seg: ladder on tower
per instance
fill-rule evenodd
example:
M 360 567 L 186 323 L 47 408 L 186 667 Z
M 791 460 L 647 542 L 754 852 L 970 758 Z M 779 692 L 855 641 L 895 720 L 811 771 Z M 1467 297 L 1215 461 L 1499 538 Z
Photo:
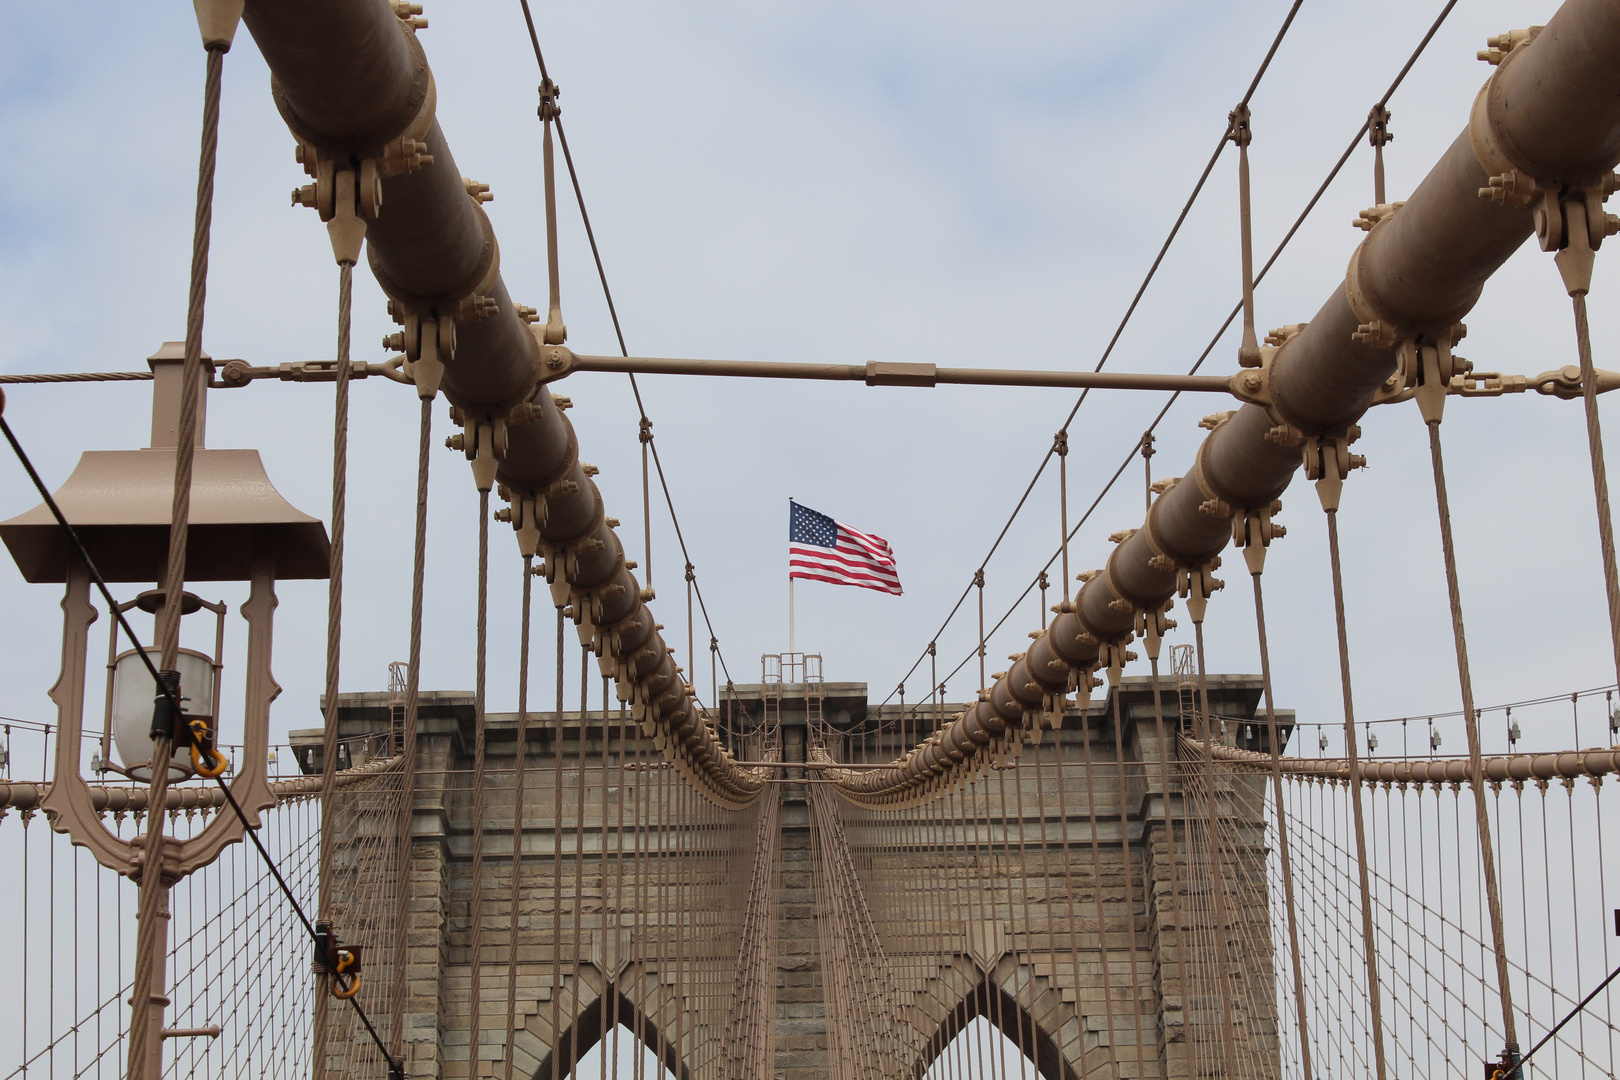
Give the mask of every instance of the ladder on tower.
M 388 704 L 389 728 L 386 736 L 390 743 L 386 753 L 379 755 L 385 757 L 403 753 L 405 742 L 405 720 L 409 665 L 405 662 L 391 662 L 389 666 L 389 689 Z
M 1193 645 L 1179 644 L 1171 647 L 1172 669 L 1176 682 L 1180 719 L 1180 731 L 1195 735 L 1201 730 L 1197 684 L 1197 673 Z
M 821 654 L 801 654 L 799 666 L 802 673 L 806 697 L 807 727 L 818 745 L 826 745 L 823 705 L 825 694 Z
M 763 654 L 761 658 L 762 670 L 762 703 L 764 714 L 764 729 L 767 733 L 780 731 L 781 723 L 781 709 L 783 690 L 783 654 Z

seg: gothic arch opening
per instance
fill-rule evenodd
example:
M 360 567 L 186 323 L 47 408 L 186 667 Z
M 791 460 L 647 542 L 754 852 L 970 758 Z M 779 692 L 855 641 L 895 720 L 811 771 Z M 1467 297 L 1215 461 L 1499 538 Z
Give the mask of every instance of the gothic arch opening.
M 570 1080 L 597 1080 L 604 1076 L 612 1078 L 642 1078 L 646 1080 L 675 1080 L 674 1074 L 660 1062 L 651 1047 L 636 1036 L 626 1023 L 618 1023 L 594 1045 L 584 1050 L 571 1074 L 567 1074 Z M 538 1080 L 550 1080 L 548 1074 Z
M 957 1080 L 963 1076 L 1004 1078 L 1008 1080 L 1034 1080 L 1039 1075 L 1037 1067 L 1006 1034 L 982 1017 L 975 1017 L 955 1035 L 923 1073 L 922 1080 Z
M 1019 1077 L 1018 1063 L 1015 1059 L 1021 1047 L 1025 1060 L 1025 1068 L 1046 1080 L 1082 1080 L 1071 1065 L 1064 1060 L 1057 1042 L 1029 1014 L 1015 999 L 986 976 L 952 1008 L 925 1047 L 913 1074 L 921 1080 L 932 1076 L 931 1069 L 961 1034 L 976 1035 L 971 1026 L 976 1022 L 988 1026 L 987 1034 L 1006 1040 L 1007 1045 L 996 1045 L 994 1053 L 984 1054 L 983 1069 L 975 1067 L 975 1075 Z
M 626 1040 L 649 1059 L 647 1075 L 653 1077 L 652 1063 L 662 1064 L 663 1076 L 673 1080 L 691 1080 L 690 1071 L 679 1061 L 675 1047 L 663 1034 L 655 1023 L 615 986 L 610 985 L 605 992 L 586 1005 L 570 1027 L 563 1030 L 552 1053 L 545 1055 L 533 1076 L 533 1080 L 552 1080 L 553 1076 L 589 1078 L 601 1076 L 601 1048 L 605 1043 L 609 1056 L 608 1075 L 613 1075 L 613 1033 L 619 1028 L 619 1053 L 624 1053 Z M 591 1066 L 588 1071 L 584 1064 L 588 1058 Z M 554 1074 L 553 1055 L 556 1061 Z

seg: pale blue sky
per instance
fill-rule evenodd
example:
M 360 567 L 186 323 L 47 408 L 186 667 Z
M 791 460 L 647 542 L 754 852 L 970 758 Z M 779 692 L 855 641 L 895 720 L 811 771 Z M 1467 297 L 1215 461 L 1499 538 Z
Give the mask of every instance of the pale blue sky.
M 631 350 L 651 355 L 1032 367 L 1092 366 L 1287 8 L 1275 0 L 1251 4 L 842 6 L 540 5 L 536 13 Z M 788 495 L 893 541 L 906 596 L 821 586 L 798 589 L 799 646 L 825 652 L 829 677 L 868 681 L 881 698 L 919 654 L 1006 518 L 1074 398 L 1064 393 L 705 382 L 664 378 L 642 384 L 699 577 L 733 677 L 753 681 L 760 653 L 785 647 L 784 504 Z M 0 318 L 0 371 L 127 369 L 183 328 L 202 63 L 188 9 L 99 4 L 51 12 L 13 3 L 0 53 Z M 1609 676 L 1594 527 L 1577 406 L 1534 398 L 1455 403 L 1447 419 L 1465 591 L 1483 701 L 1597 685 Z M 263 364 L 330 354 L 336 274 L 314 215 L 286 207 L 286 191 L 302 179 L 247 32 L 227 61 L 206 348 Z M 1362 445 L 1373 466 L 1351 482 L 1344 517 L 1360 710 L 1369 717 L 1455 707 L 1455 693 L 1422 428 L 1411 408 L 1370 416 Z M 1255 98 L 1256 247 L 1269 252 L 1439 6 L 1307 4 Z M 516 298 L 533 303 L 545 290 L 534 69 L 516 3 L 434 5 L 423 41 L 437 78 L 440 117 L 464 173 L 492 184 L 506 280 Z M 397 385 L 356 386 L 345 690 L 377 689 L 405 648 L 415 402 Z M 1234 160 L 1223 160 L 1110 363 L 1117 370 L 1185 370 L 1237 296 Z M 1546 18 L 1550 3 L 1461 3 L 1396 98 L 1389 190 L 1404 195 L 1458 132 L 1487 69 L 1472 58 L 1486 35 Z M 1270 560 L 1280 700 L 1314 717 L 1338 711 L 1321 521 L 1309 491 L 1286 496 L 1289 537 Z M 272 477 L 298 507 L 327 516 L 330 390 L 271 384 L 213 395 L 211 445 L 259 447 Z M 475 495 L 461 461 L 435 454 L 426 686 L 471 686 Z M 1529 373 L 1573 361 L 1566 304 L 1547 260 L 1526 249 L 1487 290 L 1464 350 L 1481 367 Z M 149 398 L 142 386 L 14 389 L 6 414 L 55 485 L 83 449 L 142 446 Z M 1259 293 L 1261 328 L 1307 319 L 1340 279 L 1372 184 L 1363 148 Z M 0 714 L 48 720 L 59 614 L 55 589 L 27 585 L 0 565 Z M 639 559 L 639 467 L 634 416 L 622 378 L 580 375 L 567 386 L 585 452 Z M 324 585 L 288 583 L 278 617 L 276 729 L 311 726 L 321 673 Z M 1161 402 L 1153 395 L 1123 394 L 1088 401 L 1071 434 L 1070 504 L 1086 507 Z M 1056 545 L 1056 478 L 1047 475 L 989 568 L 986 609 L 996 619 Z M 576 215 L 564 205 L 564 309 L 578 350 L 611 352 L 612 338 Z M 515 702 L 516 548 L 496 529 L 491 707 Z M 1257 666 L 1247 590 L 1229 589 L 1211 609 L 1212 666 L 1236 671 Z M 1101 564 L 1109 532 L 1140 523 L 1140 475 L 1133 468 L 1074 546 L 1075 570 Z M 1162 425 L 1155 475 L 1185 471 L 1214 401 L 1182 401 Z M 685 616 L 670 528 L 657 518 L 656 609 L 683 653 Z M 388 325 L 376 285 L 362 272 L 356 294 L 356 355 L 373 360 Z M 1032 600 L 991 646 L 991 670 L 1040 623 Z M 1592 315 L 1601 365 L 1615 331 L 1601 259 Z M 972 651 L 972 620 L 960 619 L 939 639 L 945 669 Z M 0 513 L 34 504 L 19 472 L 0 469 Z M 1206 369 L 1232 370 L 1232 334 Z

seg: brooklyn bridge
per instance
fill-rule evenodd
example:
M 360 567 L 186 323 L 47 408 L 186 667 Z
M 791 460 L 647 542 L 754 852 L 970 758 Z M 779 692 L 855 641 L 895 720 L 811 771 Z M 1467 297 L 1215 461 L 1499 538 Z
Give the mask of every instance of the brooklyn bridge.
M 850 349 L 817 361 L 639 356 L 626 345 L 580 141 L 570 146 L 546 8 L 520 0 L 501 25 L 524 55 L 534 175 L 492 179 L 530 195 L 538 231 L 496 230 L 490 184 L 465 177 L 452 151 L 455 86 L 435 80 L 429 13 L 408 0 L 195 0 L 200 146 L 183 341 L 124 341 L 126 369 L 34 370 L 24 344 L 0 359 L 6 650 L 59 657 L 59 670 L 8 660 L 6 700 L 50 702 L 0 722 L 0 857 L 6 888 L 0 1077 L 166 1076 L 771 1078 L 1234 1078 L 1615 1076 L 1620 897 L 1607 894 L 1605 776 L 1620 770 L 1620 590 L 1601 427 L 1605 311 L 1588 305 L 1620 166 L 1620 3 L 1576 0 L 1477 42 L 1481 87 L 1435 142 L 1414 130 L 1395 169 L 1391 101 L 1468 11 L 1446 2 L 1407 41 L 1379 23 L 1351 66 L 1376 84 L 1319 187 L 1262 155 L 1264 90 L 1312 12 L 1303 0 L 1269 5 L 1265 35 L 1222 48 L 1232 98 L 1189 193 L 1130 226 L 1128 305 L 1098 358 L 960 366 Z M 928 596 L 893 684 L 850 665 L 889 652 L 863 606 L 822 611 L 799 651 L 789 591 L 787 644 L 726 633 L 716 594 L 749 563 L 723 536 L 756 505 L 715 478 L 749 451 L 740 439 L 698 460 L 704 500 L 688 504 L 646 389 L 667 378 L 751 390 L 787 433 L 825 383 L 895 419 L 958 386 L 976 403 L 1019 391 L 1061 418 L 1052 438 L 989 409 L 894 476 L 875 453 L 823 492 L 926 488 L 933 530 L 971 527 L 990 552 Z M 261 62 L 299 173 L 288 212 L 334 270 L 326 308 L 295 309 L 240 245 L 215 242 L 233 209 L 233 70 Z M 1161 372 L 1113 353 L 1209 186 L 1221 190 L 1230 259 L 1200 281 L 1233 302 L 1211 341 Z M 203 327 L 240 280 L 259 304 L 336 338 L 331 359 L 211 356 Z M 1353 218 L 1312 301 L 1274 330 L 1256 320 L 1260 287 L 1316 214 Z M 292 402 L 275 440 L 318 446 L 320 514 L 283 496 L 308 481 L 236 443 L 244 413 L 270 417 Z M 1531 465 L 1529 489 L 1573 477 L 1581 509 L 1542 519 L 1521 509 L 1537 497 L 1478 465 L 1502 445 Z M 1092 415 L 1125 399 L 1163 403 L 1147 429 L 1104 461 L 1084 442 Z M 1471 339 L 1502 371 L 1481 370 L 1459 353 L 1469 315 L 1531 325 L 1536 355 Z M 151 431 L 145 445 L 110 447 L 72 395 L 107 393 Z M 1382 713 L 1390 657 L 1426 649 L 1443 627 L 1409 716 Z M 586 403 L 611 392 L 623 476 L 591 465 Z M 956 451 L 1020 443 L 1034 477 L 964 477 Z M 1478 414 L 1512 394 L 1579 448 Z M 380 349 L 353 340 L 372 286 L 354 275 L 363 260 L 392 325 Z M 616 351 L 589 353 L 563 317 L 596 302 Z M 1203 403 L 1195 442 L 1155 433 L 1178 401 Z M 1515 543 L 1521 566 L 1473 558 L 1481 528 Z M 502 241 L 534 250 L 535 279 L 502 276 Z M 435 579 L 467 598 L 456 620 L 435 615 Z M 1026 527 L 1041 536 L 1024 563 L 996 550 Z M 1136 182 L 1116 163 L 1087 170 L 1098 190 Z M 877 540 L 884 594 L 901 594 L 889 544 Z M 1368 462 L 1398 479 L 1367 510 Z M 1531 279 L 1557 295 L 1556 318 L 1525 297 Z M 723 595 L 776 610 L 752 580 Z M 307 698 L 276 704 L 288 668 Z M 696 104 L 671 87 L 670 123 Z

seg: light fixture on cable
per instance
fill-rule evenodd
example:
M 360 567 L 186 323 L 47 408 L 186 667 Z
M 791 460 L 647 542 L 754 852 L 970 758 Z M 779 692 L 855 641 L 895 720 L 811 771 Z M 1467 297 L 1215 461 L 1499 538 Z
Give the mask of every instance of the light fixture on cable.
M 155 696 L 151 674 L 138 651 L 130 648 L 116 655 L 111 666 L 112 683 L 107 721 L 121 766 L 101 758 L 100 771 L 118 771 L 136 781 L 150 782 L 153 770 L 151 729 Z M 201 721 L 209 731 L 215 730 L 218 704 L 220 660 L 192 648 L 180 648 L 176 660 L 182 692 L 180 696 L 181 716 L 188 725 Z M 169 780 L 178 781 L 193 775 L 192 748 L 187 742 L 176 740 L 169 761 Z M 218 620 L 217 637 L 223 638 L 225 604 L 207 604 L 191 592 L 182 593 L 182 618 L 206 607 L 215 612 Z M 156 616 L 164 605 L 164 592 L 152 590 L 140 594 L 132 605 Z M 144 651 L 156 666 L 160 650 L 150 646 Z

